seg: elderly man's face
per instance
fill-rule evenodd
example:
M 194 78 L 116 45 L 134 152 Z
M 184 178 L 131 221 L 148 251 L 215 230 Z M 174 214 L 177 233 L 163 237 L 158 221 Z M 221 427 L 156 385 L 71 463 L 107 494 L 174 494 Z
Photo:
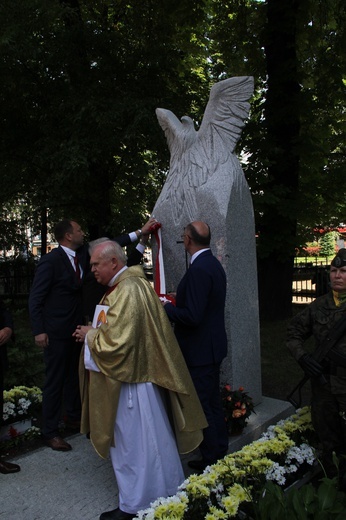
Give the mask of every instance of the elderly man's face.
M 92 255 L 90 260 L 91 270 L 94 274 L 95 277 L 98 282 L 106 286 L 116 273 L 118 264 L 116 257 L 110 258 L 102 258 L 101 254 L 96 250 Z

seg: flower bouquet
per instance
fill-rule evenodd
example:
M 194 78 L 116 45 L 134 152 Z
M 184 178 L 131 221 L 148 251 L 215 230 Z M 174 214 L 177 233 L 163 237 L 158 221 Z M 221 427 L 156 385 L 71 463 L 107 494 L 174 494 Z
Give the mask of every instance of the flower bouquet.
M 247 424 L 247 420 L 254 410 L 254 406 L 252 398 L 245 392 L 243 387 L 239 387 L 237 390 L 233 390 L 229 384 L 225 384 L 221 390 L 222 403 L 229 434 L 232 435 L 236 435 L 241 433 Z
M 12 439 L 28 430 L 32 425 L 32 419 L 35 412 L 40 406 L 42 401 L 42 391 L 37 387 L 33 387 L 17 386 L 7 391 L 5 390 L 3 394 L 4 402 L 2 414 L 2 421 L 4 425 L 0 430 L 0 440 Z
M 4 390 L 3 422 L 8 423 L 29 418 L 42 402 L 42 391 L 37 387 L 17 386 L 8 391 Z

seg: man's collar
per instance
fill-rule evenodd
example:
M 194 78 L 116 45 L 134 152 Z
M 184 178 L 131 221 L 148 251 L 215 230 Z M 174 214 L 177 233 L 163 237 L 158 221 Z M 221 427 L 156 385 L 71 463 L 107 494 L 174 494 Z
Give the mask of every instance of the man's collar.
M 191 264 L 192 264 L 195 259 L 202 253 L 206 251 L 210 250 L 210 248 L 203 248 L 205 249 L 201 249 L 195 252 L 191 257 L 190 265 Z
M 113 286 L 116 279 L 121 273 L 125 271 L 128 267 L 126 265 L 116 273 L 112 278 L 107 285 L 110 287 Z
M 66 246 L 64 246 L 60 244 L 60 247 L 65 251 L 67 255 L 74 257 L 76 254 L 76 252 L 68 247 Z

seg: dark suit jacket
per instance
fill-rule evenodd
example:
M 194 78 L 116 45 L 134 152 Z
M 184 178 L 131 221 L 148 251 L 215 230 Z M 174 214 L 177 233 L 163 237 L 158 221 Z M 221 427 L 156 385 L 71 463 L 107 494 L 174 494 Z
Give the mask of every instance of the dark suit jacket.
M 88 244 L 85 244 L 76 252 L 83 272 L 81 283 L 77 280 L 74 269 L 67 255 L 61 246 L 57 247 L 41 258 L 38 264 L 29 298 L 29 309 L 33 335 L 47 333 L 49 337 L 56 339 L 65 339 L 70 338 L 77 325 L 84 323 L 85 309 L 87 303 L 92 310 L 99 301 L 99 293 L 104 294 L 105 288 L 97 283 L 90 270 Z M 131 243 L 129 235 L 123 235 L 115 239 L 122 247 Z M 89 318 L 92 320 L 93 315 Z
M 226 277 L 224 269 L 218 260 L 212 255 L 211 251 L 207 250 L 199 255 L 190 266 L 178 286 L 176 297 L 176 307 L 169 303 L 164 306 L 169 318 L 175 325 L 175 334 L 188 366 L 200 366 L 209 364 L 220 363 L 227 354 L 227 341 L 224 316 L 226 293 Z
M 65 339 L 70 338 L 77 325 L 82 323 L 82 283 L 77 280 L 74 269 L 67 255 L 61 246 L 59 246 L 41 258 L 38 264 L 29 297 L 29 309 L 33 335 L 37 335 L 43 333 L 47 333 L 50 338 L 59 339 Z M 85 259 L 81 265 L 84 272 L 86 271 Z

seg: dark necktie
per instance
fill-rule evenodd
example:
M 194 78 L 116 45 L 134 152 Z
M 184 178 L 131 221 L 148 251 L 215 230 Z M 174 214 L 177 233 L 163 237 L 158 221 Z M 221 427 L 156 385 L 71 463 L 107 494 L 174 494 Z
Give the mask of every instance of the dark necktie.
M 78 282 L 80 282 L 80 273 L 81 275 L 80 271 L 79 262 L 77 257 L 76 255 L 72 258 L 74 258 L 74 262 L 76 275 Z

